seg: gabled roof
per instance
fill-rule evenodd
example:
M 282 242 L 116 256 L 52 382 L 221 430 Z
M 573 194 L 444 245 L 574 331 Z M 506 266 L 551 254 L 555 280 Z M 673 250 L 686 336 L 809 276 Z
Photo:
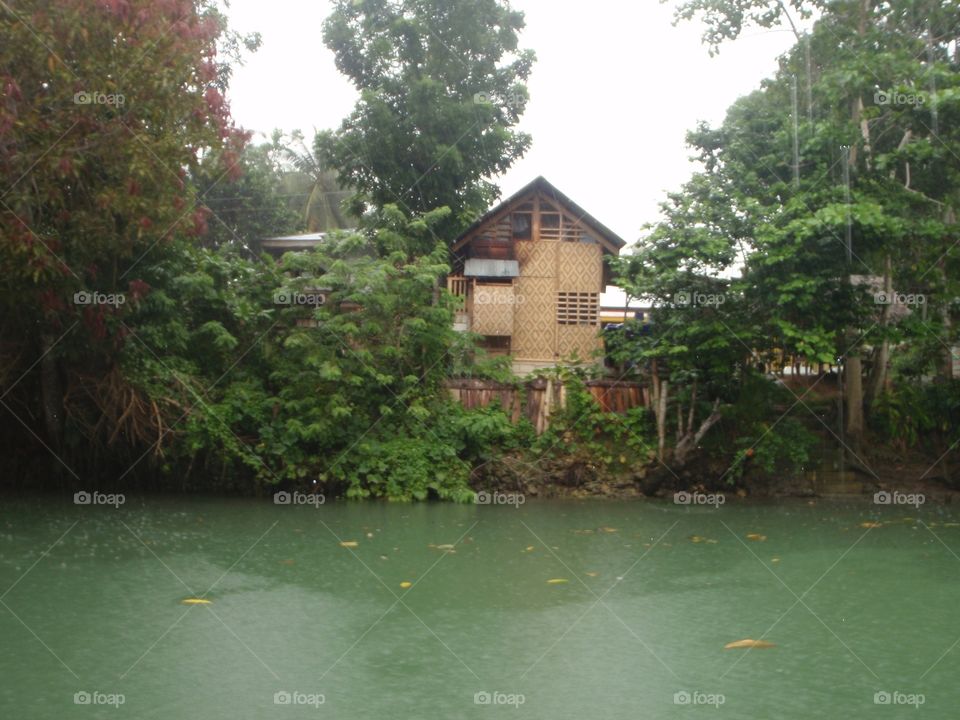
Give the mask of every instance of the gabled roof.
M 557 203 L 564 206 L 576 216 L 578 220 L 592 227 L 602 239 L 607 240 L 606 244 L 618 251 L 626 245 L 625 241 L 587 212 L 580 206 L 559 190 L 542 176 L 538 177 L 488 211 L 457 237 L 452 249 L 457 250 L 463 246 L 467 237 L 480 227 L 501 213 L 509 206 L 516 203 L 532 193 L 539 192 L 554 199 Z

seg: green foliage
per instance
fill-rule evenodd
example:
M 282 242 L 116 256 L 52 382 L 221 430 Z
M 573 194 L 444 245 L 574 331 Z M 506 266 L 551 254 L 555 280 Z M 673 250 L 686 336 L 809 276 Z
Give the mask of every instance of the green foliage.
M 97 453 L 110 444 L 112 456 L 122 467 L 133 461 L 123 451 L 157 438 L 156 411 L 126 381 L 117 361 L 126 345 L 137 341 L 129 326 L 151 295 L 153 268 L 182 253 L 206 230 L 209 213 L 193 180 L 204 170 L 231 181 L 241 173 L 239 158 L 248 136 L 233 125 L 224 96 L 229 67 L 242 49 L 254 49 L 259 40 L 229 34 L 222 13 L 208 2 L 190 0 L 105 2 L 30 0 L 0 9 L 0 176 L 8 179 L 0 206 L 0 309 L 5 320 L 0 327 L 0 375 L 8 404 L 24 424 L 6 415 L 3 435 L 12 438 L 10 454 L 17 457 L 27 448 L 64 448 L 64 463 L 75 467 L 81 462 L 98 474 L 109 466 Z M 211 323 L 202 333 L 224 352 L 231 341 Z M 90 302 L 91 297 L 122 298 L 123 302 Z M 170 336 L 169 342 L 186 343 L 190 338 Z
M 584 373 L 580 368 L 561 368 L 543 373 L 564 383 L 566 406 L 551 415 L 549 428 L 532 443 L 533 454 L 538 457 L 545 454 L 553 456 L 578 456 L 585 457 L 614 471 L 645 465 L 656 446 L 654 422 L 648 409 L 639 407 L 622 414 L 605 412 L 586 386 Z
M 886 392 L 880 395 L 871 414 L 871 426 L 884 442 L 889 443 L 902 450 L 910 448 L 922 448 L 938 450 L 943 446 L 949 446 L 960 437 L 960 381 L 933 385 L 899 384 L 894 392 Z
M 300 229 L 300 219 L 284 195 L 284 172 L 273 145 L 246 146 L 239 159 L 242 175 L 234 179 L 224 177 L 219 158 L 212 154 L 205 158 L 195 180 L 198 191 L 211 212 L 208 222 L 208 231 L 202 240 L 205 245 L 213 247 L 231 243 L 242 249 L 257 250 L 262 239 L 294 232 Z
M 514 129 L 527 103 L 526 81 L 534 59 L 533 52 L 518 50 L 518 33 L 524 27 L 523 14 L 496 0 L 451 3 L 447 0 L 337 0 L 323 30 L 324 43 L 333 51 L 337 66 L 361 93 L 355 109 L 336 132 L 321 133 L 316 140 L 316 156 L 338 171 L 340 182 L 358 191 L 355 209 L 369 202 L 375 209 L 393 203 L 411 215 L 446 206 L 454 212 L 440 237 L 453 237 L 452 231 L 490 206 L 498 191 L 486 178 L 505 172 L 529 148 L 531 137 Z
M 795 398 L 789 391 L 758 375 L 751 373 L 744 377 L 742 390 L 736 403 L 727 409 L 720 432 L 708 443 L 708 452 L 730 466 L 723 479 L 729 484 L 734 484 L 746 474 L 759 472 L 767 476 L 791 476 L 809 466 L 815 459 L 821 440 L 811 429 L 804 409 L 784 417 L 783 412 L 795 405 Z

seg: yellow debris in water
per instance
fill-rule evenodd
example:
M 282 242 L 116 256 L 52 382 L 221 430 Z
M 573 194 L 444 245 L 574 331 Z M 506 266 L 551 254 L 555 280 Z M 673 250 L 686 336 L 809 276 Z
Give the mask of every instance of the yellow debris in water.
M 763 649 L 775 647 L 775 644 L 762 640 L 754 640 L 749 638 L 725 644 L 724 649 Z
M 767 541 L 767 536 L 755 533 L 750 533 L 745 536 L 752 541 Z
M 586 572 L 585 574 L 590 577 L 596 577 L 600 574 L 596 572 Z
M 715 539 L 708 539 L 705 541 L 709 544 L 716 544 L 719 542 Z
M 605 526 L 598 529 L 602 532 L 609 533 L 614 533 L 618 531 L 616 528 L 608 527 Z
M 859 527 L 869 529 L 882 527 L 882 523 L 878 522 L 865 522 L 861 523 Z
M 530 552 L 535 550 L 535 546 L 527 546 L 525 550 L 526 552 Z
M 452 544 L 442 544 L 436 546 L 436 549 L 448 552 L 453 552 L 455 546 Z
M 549 584 L 561 584 L 566 583 L 569 581 L 567 579 L 559 578 L 556 578 L 547 580 L 548 585 Z
M 358 547 L 358 541 L 342 541 L 339 546 L 346 548 L 354 548 Z
M 399 584 L 402 589 L 406 589 L 412 587 L 412 583 L 408 581 L 404 581 Z
M 699 543 L 704 542 L 705 538 L 701 536 L 695 535 L 693 535 L 688 538 L 694 543 Z
M 772 564 L 773 563 L 778 563 L 780 562 L 780 558 L 779 557 L 775 557 L 771 559 Z
M 201 598 L 186 598 L 181 601 L 182 604 L 189 605 L 205 605 L 212 604 L 212 601 L 207 599 Z

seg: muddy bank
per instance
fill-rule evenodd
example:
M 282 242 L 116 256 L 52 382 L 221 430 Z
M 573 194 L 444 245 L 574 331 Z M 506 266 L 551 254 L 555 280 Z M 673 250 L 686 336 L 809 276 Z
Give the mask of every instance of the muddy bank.
M 881 458 L 862 456 L 864 463 L 842 464 L 837 458 L 825 458 L 818 467 L 799 471 L 789 475 L 769 475 L 757 472 L 747 473 L 735 479 L 729 477 L 728 468 L 703 463 L 690 465 L 678 473 L 661 464 L 611 470 L 587 458 L 577 457 L 532 461 L 516 456 L 508 455 L 489 462 L 473 471 L 471 482 L 473 489 L 492 492 L 521 493 L 528 498 L 618 498 L 671 497 L 677 492 L 722 493 L 726 496 L 762 498 L 872 497 L 877 493 L 921 494 L 925 501 L 943 503 L 960 502 L 960 485 L 925 458 L 911 457 L 877 462 Z

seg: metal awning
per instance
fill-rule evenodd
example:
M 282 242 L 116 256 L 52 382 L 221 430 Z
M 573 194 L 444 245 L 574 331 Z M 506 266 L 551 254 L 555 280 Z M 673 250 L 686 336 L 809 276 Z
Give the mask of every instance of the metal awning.
M 515 260 L 470 259 L 465 261 L 464 274 L 465 277 L 491 278 L 513 278 L 519 276 L 519 263 Z

